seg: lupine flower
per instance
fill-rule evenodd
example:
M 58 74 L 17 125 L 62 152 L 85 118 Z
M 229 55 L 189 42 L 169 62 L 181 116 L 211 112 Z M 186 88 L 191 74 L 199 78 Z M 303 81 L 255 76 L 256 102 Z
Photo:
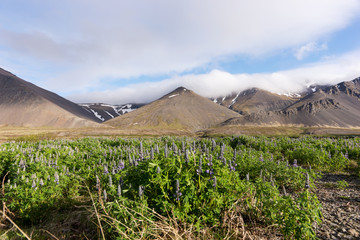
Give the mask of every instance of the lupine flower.
M 100 181 L 97 175 L 96 176 L 96 189 L 99 190 L 100 188 Z
M 123 185 L 123 181 L 122 177 L 120 177 L 119 182 L 120 185 Z
M 226 165 L 226 161 L 227 162 L 225 158 L 222 158 L 222 162 L 225 168 Z
M 54 177 L 55 178 L 54 181 L 56 184 L 59 184 L 59 176 L 57 172 L 55 172 Z
M 309 189 L 310 186 L 309 175 L 310 174 L 306 173 L 306 177 L 305 188 L 308 189 Z
M 212 139 L 212 146 L 211 151 L 213 152 L 214 151 L 216 147 L 216 143 L 214 139 Z
M 264 162 L 264 159 L 262 155 L 259 157 L 259 161 Z
M 164 152 L 165 158 L 168 158 L 168 148 L 166 143 L 165 145 Z
M 232 161 L 230 160 L 228 161 L 229 165 L 229 170 L 231 171 L 235 171 L 236 170 L 234 166 L 232 165 Z
M 214 176 L 213 181 L 213 187 L 216 187 L 217 185 L 217 181 L 216 176 Z
M 200 156 L 199 162 L 199 166 L 197 170 L 196 169 L 197 175 L 200 175 L 202 172 L 202 156 Z
M 39 185 L 42 186 L 44 185 L 43 179 L 41 178 L 39 182 Z
M 297 162 L 297 160 L 295 158 L 292 165 L 294 167 L 298 167 Z
M 283 191 L 283 193 L 286 197 L 287 194 L 286 189 L 284 185 L 282 185 Z
M 105 175 L 109 173 L 107 165 L 104 165 L 104 173 Z
M 112 184 L 112 178 L 110 174 L 109 176 L 109 185 L 111 188 Z
M 125 165 L 124 167 L 124 162 L 123 161 L 119 161 L 118 166 L 118 170 L 120 170 L 124 169 Z
M 161 172 L 161 170 L 159 166 L 157 168 L 157 174 L 160 174 Z
M 120 197 L 121 195 L 121 186 L 122 185 L 118 184 L 117 191 L 118 196 Z
M 249 173 L 247 173 L 246 176 L 246 181 L 249 181 Z
M 179 201 L 180 200 L 180 196 L 182 196 L 182 193 L 180 191 L 180 185 L 179 180 L 176 180 L 176 200 Z
M 104 198 L 104 202 L 108 201 L 107 200 L 107 193 L 105 188 L 103 191 Z
M 233 156 L 233 161 L 237 160 L 236 159 L 237 154 L 236 149 L 234 149 Z
M 187 148 L 185 151 L 185 163 L 189 163 L 189 156 Z
M 140 185 L 139 188 L 139 197 L 142 197 L 144 193 L 144 187 Z
M 154 158 L 154 149 L 151 147 L 150 159 L 153 160 Z
M 34 179 L 32 183 L 32 188 L 36 188 L 36 183 Z

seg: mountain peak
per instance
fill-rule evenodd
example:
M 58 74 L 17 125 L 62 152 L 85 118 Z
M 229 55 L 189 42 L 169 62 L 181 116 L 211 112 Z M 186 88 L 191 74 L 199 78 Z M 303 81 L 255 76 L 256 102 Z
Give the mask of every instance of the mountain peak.
M 184 87 L 179 87 L 177 88 L 171 92 L 163 96 L 161 99 L 167 98 L 171 98 L 182 95 L 186 93 L 190 93 L 192 92 L 191 90 L 187 89 Z

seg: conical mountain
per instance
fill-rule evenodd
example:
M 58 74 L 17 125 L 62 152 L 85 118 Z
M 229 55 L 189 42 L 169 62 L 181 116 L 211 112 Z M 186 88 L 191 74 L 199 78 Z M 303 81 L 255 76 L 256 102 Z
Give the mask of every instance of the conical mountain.
M 177 89 L 155 101 L 144 106 L 134 111 L 108 121 L 107 123 L 113 126 L 131 128 L 150 129 L 170 129 L 174 130 L 197 131 L 214 126 L 228 119 L 240 116 L 239 114 L 215 103 L 210 100 L 199 95 L 183 87 L 176 88 Z
M 95 126 L 99 125 L 95 122 L 101 122 L 94 115 L 78 105 L 61 97 L 60 96 L 21 79 L 11 73 L 0 68 L 0 125 L 23 126 L 29 126 L 36 127 L 40 126 L 61 127 L 72 127 Z
M 281 95 L 257 88 L 252 88 L 247 90 L 236 93 L 223 97 L 219 97 L 213 100 L 213 101 L 217 103 L 241 114 L 246 115 L 263 111 L 269 111 L 280 110 L 290 105 L 298 100 L 298 98 L 285 95 Z

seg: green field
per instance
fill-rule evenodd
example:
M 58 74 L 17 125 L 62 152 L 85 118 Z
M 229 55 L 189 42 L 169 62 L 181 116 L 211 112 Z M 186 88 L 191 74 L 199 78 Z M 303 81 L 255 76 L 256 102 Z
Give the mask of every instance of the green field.
M 85 138 L 69 140 L 17 141 L 0 145 L 0 175 L 3 182 L 1 190 L 2 218 L 0 234 L 3 239 L 25 238 L 40 239 L 164 239 L 235 239 L 255 235 L 261 230 L 288 239 L 312 239 L 316 237 L 314 227 L 321 222 L 321 206 L 314 192 L 314 180 L 324 172 L 337 172 L 354 170 L 360 158 L 360 137 L 340 138 L 302 137 L 298 138 L 237 136 L 239 137 L 209 138 L 168 137 L 154 138 Z

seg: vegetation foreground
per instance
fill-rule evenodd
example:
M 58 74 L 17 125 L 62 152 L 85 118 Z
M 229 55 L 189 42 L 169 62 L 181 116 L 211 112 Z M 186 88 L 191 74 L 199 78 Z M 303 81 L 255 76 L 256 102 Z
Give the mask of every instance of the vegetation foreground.
M 189 239 L 227 239 L 250 238 L 263 230 L 286 239 L 316 239 L 315 227 L 322 221 L 321 206 L 314 192 L 314 180 L 320 176 L 320 171 L 336 172 L 345 170 L 353 163 L 360 160 L 360 138 L 328 138 L 306 137 L 297 138 L 279 137 L 275 138 L 240 136 L 231 138 L 200 139 L 167 137 L 143 139 L 99 138 L 87 138 L 76 140 L 27 141 L 7 143 L 0 145 L 0 173 L 2 184 L 0 196 L 2 201 L 0 229 L 1 238 L 8 239 L 19 238 L 50 239 Z

